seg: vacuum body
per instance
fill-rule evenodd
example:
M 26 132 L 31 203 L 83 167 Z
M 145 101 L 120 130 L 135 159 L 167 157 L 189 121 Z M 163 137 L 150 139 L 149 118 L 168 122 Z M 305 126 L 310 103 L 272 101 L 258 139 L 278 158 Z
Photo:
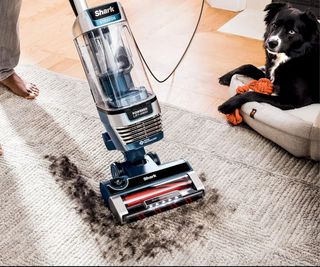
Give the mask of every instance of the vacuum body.
M 73 27 L 74 41 L 78 52 L 101 120 L 106 130 L 102 137 L 108 150 L 118 150 L 122 152 L 125 160 L 121 162 L 114 162 L 111 166 L 112 178 L 101 182 L 100 187 L 105 203 L 121 223 L 129 222 L 167 210 L 203 197 L 204 193 L 204 188 L 199 178 L 193 170 L 188 162 L 181 160 L 162 164 L 157 154 L 151 152 L 146 153 L 144 147 L 161 140 L 163 135 L 160 106 L 150 84 L 123 9 L 119 2 L 108 3 L 92 8 L 88 8 L 85 0 L 69 0 L 77 17 Z

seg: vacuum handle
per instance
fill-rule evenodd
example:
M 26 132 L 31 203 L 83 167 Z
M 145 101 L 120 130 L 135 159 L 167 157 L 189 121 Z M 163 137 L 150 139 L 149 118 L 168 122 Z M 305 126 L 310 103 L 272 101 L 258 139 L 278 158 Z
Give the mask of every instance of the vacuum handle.
M 78 14 L 88 9 L 88 7 L 86 1 L 87 0 L 69 0 L 69 2 L 72 8 L 75 15 L 76 16 L 78 16 Z

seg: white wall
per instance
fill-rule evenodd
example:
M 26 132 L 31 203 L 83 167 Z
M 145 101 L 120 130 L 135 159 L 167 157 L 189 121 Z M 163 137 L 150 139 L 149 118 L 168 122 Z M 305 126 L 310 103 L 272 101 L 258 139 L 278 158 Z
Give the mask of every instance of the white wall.
M 216 8 L 229 10 L 234 11 L 240 11 L 245 9 L 246 5 L 246 0 L 207 0 L 208 4 L 211 6 Z
M 247 8 L 251 9 L 262 10 L 264 9 L 266 5 L 272 2 L 271 0 L 247 0 Z
M 263 10 L 267 4 L 271 3 L 273 1 L 271 0 L 207 0 L 208 3 L 213 7 L 218 8 L 235 11 L 240 11 L 246 8 L 258 10 Z

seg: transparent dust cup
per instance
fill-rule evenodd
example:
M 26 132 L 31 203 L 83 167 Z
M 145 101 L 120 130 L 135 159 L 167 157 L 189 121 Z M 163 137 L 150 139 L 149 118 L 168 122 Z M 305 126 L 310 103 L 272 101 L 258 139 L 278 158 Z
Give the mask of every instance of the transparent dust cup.
M 121 109 L 144 102 L 149 98 L 155 97 L 152 90 L 139 54 L 128 26 L 126 22 L 121 22 L 96 29 L 83 34 L 75 39 L 75 43 L 87 76 L 94 99 L 98 107 L 104 110 L 114 110 Z

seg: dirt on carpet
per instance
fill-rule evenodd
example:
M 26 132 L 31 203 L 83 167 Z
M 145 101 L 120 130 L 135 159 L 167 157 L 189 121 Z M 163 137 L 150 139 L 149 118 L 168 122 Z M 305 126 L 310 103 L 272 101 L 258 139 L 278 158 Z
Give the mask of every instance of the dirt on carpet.
M 70 161 L 67 156 L 54 157 L 48 155 L 44 157 L 50 161 L 50 171 L 60 186 L 72 200 L 74 202 L 76 211 L 89 226 L 91 231 L 94 235 L 103 256 L 107 259 L 117 260 L 121 262 L 134 259 L 139 260 L 146 258 L 154 258 L 160 253 L 167 252 L 171 253 L 189 246 L 190 242 L 198 240 L 201 238 L 205 239 L 205 234 L 208 227 L 212 227 L 218 220 L 215 207 L 219 201 L 219 195 L 216 189 L 207 189 L 205 198 L 196 202 L 175 209 L 137 222 L 124 225 L 119 225 L 111 213 L 104 205 L 102 197 L 95 191 L 90 183 L 90 179 L 84 176 L 76 165 Z M 207 178 L 205 173 L 201 173 L 199 177 L 205 182 Z

